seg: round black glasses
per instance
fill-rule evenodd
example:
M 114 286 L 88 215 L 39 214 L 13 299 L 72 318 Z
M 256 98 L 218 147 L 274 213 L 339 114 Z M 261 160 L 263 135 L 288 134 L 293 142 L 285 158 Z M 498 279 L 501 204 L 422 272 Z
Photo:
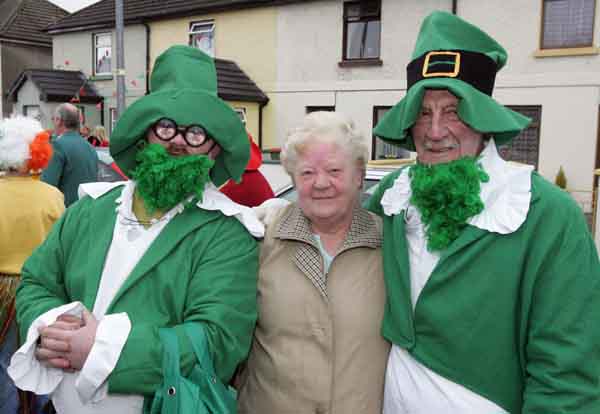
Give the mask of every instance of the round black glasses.
M 162 118 L 152 125 L 152 129 L 155 135 L 160 139 L 164 141 L 171 141 L 179 132 L 181 134 L 187 144 L 191 147 L 198 147 L 205 143 L 208 136 L 204 128 L 199 125 L 190 125 L 186 127 L 181 127 L 176 124 L 176 122 L 168 118 Z

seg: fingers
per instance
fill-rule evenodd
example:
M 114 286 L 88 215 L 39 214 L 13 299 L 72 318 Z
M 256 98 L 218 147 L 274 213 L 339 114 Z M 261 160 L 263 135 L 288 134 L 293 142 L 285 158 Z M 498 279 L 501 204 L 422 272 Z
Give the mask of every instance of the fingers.
M 42 341 L 46 338 L 49 338 L 58 340 L 68 342 L 71 336 L 72 336 L 73 330 L 69 330 L 61 329 L 51 326 L 48 327 L 40 328 L 39 331 Z
M 70 347 L 69 342 L 54 339 L 45 337 L 43 336 L 39 346 L 46 349 L 57 352 L 70 352 Z
M 83 309 L 82 315 L 83 323 L 84 326 L 95 320 L 93 314 L 86 309 Z
M 77 327 L 79 327 L 83 326 L 83 322 L 82 318 L 73 315 L 63 314 L 57 318 L 57 322 L 65 322 L 69 324 L 77 325 Z
M 68 368 L 70 365 L 67 358 L 65 352 L 59 352 L 38 346 L 35 350 L 35 355 L 38 360 L 45 363 L 54 364 L 58 367 L 60 367 L 56 365 L 65 365 L 65 364 L 60 361 L 66 361 L 66 365 Z M 62 366 L 59 368 L 63 368 Z

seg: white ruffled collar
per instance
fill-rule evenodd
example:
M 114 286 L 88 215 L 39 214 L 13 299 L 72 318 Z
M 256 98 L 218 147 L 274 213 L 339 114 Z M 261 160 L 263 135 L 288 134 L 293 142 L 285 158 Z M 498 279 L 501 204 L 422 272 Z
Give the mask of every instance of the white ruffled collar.
M 203 199 L 196 204 L 197 207 L 205 210 L 216 211 L 220 211 L 225 215 L 234 217 L 255 237 L 264 237 L 264 226 L 258 219 L 251 208 L 238 204 L 228 198 L 225 194 L 221 193 L 213 183 L 207 183 L 203 193 Z M 133 217 L 131 210 L 133 192 L 135 188 L 135 182 L 131 181 L 124 181 L 110 183 L 106 182 L 88 183 L 80 185 L 78 193 L 80 198 L 87 195 L 95 199 L 108 192 L 114 188 L 120 186 L 125 186 L 120 196 L 115 200 L 118 205 L 116 208 L 119 213 L 129 217 Z M 170 219 L 185 209 L 182 202 L 167 212 L 160 220 Z
M 482 183 L 480 196 L 485 210 L 468 220 L 469 224 L 484 230 L 501 234 L 509 234 L 516 231 L 525 220 L 529 209 L 531 198 L 531 178 L 532 166 L 516 164 L 505 161 L 498 154 L 494 140 L 490 139 L 485 148 L 480 155 L 479 162 L 490 178 L 488 182 Z M 381 203 L 385 215 L 391 216 L 413 208 L 410 204 L 411 191 L 409 173 L 409 168 L 404 169 L 396 179 L 391 187 L 384 192 Z

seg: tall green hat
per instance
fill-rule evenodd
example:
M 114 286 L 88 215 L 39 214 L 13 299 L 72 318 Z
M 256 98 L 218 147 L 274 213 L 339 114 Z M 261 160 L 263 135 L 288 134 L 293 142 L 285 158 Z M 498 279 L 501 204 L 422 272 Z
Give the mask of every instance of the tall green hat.
M 404 98 L 388 111 L 374 129 L 374 134 L 387 141 L 414 151 L 415 147 L 410 131 L 420 112 L 425 89 L 446 89 L 459 98 L 458 113 L 460 119 L 476 131 L 493 136 L 497 144 L 505 143 L 517 135 L 530 123 L 530 119 L 501 105 L 491 97 L 496 74 L 506 64 L 507 54 L 503 47 L 482 30 L 452 14 L 438 10 L 426 17 L 422 24 L 411 60 L 407 67 L 407 92 Z
M 231 107 L 217 96 L 217 78 L 213 59 L 198 49 L 180 45 L 170 47 L 156 59 L 150 81 L 151 93 L 139 99 L 127 108 L 119 119 L 111 136 L 110 143 L 110 152 L 117 164 L 126 175 L 130 175 L 136 165 L 136 154 L 144 146 L 147 131 L 155 122 L 164 117 L 170 118 L 180 125 L 200 124 L 222 149 L 211 170 L 211 177 L 214 184 L 219 186 L 230 178 L 239 181 L 249 158 L 249 145 L 245 129 L 239 117 Z

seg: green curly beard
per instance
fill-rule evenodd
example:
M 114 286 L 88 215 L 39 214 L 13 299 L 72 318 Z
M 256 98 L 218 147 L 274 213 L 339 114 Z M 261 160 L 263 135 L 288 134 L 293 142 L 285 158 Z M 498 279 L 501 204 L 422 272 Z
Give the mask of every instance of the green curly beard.
M 201 200 L 205 185 L 209 180 L 209 172 L 214 163 L 207 155 L 171 156 L 164 147 L 158 144 L 149 144 L 136 154 L 137 166 L 131 175 L 136 182 L 136 189 L 144 202 L 144 205 L 150 214 L 154 213 L 156 210 L 167 211 L 193 194 L 193 199 L 186 203 L 186 207 L 191 206 L 194 200 Z
M 474 157 L 465 157 L 448 163 L 432 165 L 417 164 L 412 167 L 409 172 L 412 194 L 410 201 L 420 212 L 426 229 L 428 251 L 439 251 L 445 249 L 456 239 L 467 224 L 468 219 L 480 213 L 485 208 L 480 198 L 480 183 L 489 181 L 489 177 L 478 163 Z

